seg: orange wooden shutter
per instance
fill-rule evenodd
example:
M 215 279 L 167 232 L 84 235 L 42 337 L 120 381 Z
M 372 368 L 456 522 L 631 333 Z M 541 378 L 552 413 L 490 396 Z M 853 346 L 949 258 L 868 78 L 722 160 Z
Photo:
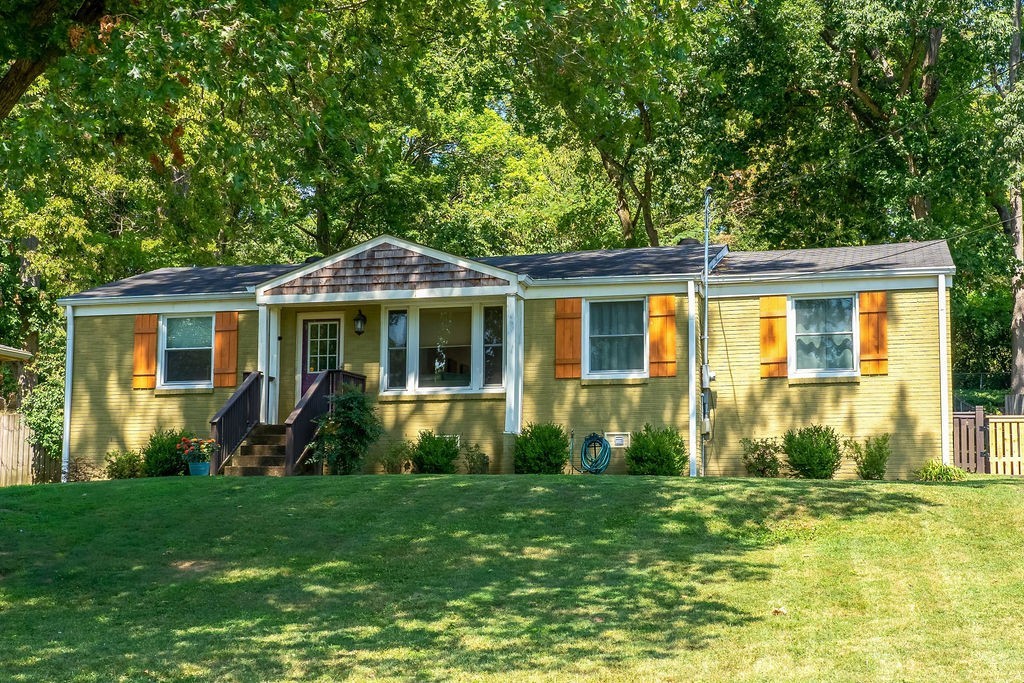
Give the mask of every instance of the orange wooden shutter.
M 151 389 L 156 387 L 157 337 L 158 316 L 154 314 L 135 315 L 133 366 L 133 389 Z
M 877 292 L 860 292 L 859 299 L 860 353 L 860 371 L 862 375 L 876 375 L 887 374 L 888 368 L 887 339 L 887 294 L 884 290 Z
M 555 300 L 555 378 L 580 378 L 582 373 L 582 298 L 570 298 Z
M 787 298 L 783 296 L 768 296 L 760 298 L 760 357 L 761 377 L 786 377 L 788 373 L 787 334 Z
M 663 295 L 659 296 L 650 296 L 648 300 L 648 322 L 650 377 L 674 377 L 676 373 L 676 303 L 674 295 Z
M 216 313 L 214 348 L 214 387 L 235 387 L 237 382 L 238 326 L 238 312 L 220 312 Z

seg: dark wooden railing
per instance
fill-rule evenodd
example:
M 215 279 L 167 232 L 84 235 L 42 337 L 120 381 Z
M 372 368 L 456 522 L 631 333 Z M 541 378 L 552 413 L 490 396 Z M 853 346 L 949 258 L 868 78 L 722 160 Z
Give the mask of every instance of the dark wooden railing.
M 320 373 L 302 397 L 285 422 L 286 432 L 286 448 L 285 475 L 292 475 L 298 467 L 302 465 L 308 456 L 310 446 L 315 436 L 317 426 L 315 420 L 328 412 L 329 404 L 328 399 L 344 384 L 354 385 L 365 392 L 366 376 L 342 370 L 329 370 Z
M 262 372 L 252 372 L 247 374 L 242 383 L 220 410 L 211 420 L 211 437 L 218 445 L 217 452 L 211 457 L 210 474 L 216 475 L 250 432 L 260 423 Z

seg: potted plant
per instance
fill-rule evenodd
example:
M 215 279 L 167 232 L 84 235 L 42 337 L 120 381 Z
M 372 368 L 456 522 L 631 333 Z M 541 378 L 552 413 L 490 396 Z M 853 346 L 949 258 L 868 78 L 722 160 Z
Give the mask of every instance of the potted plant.
M 178 445 L 178 450 L 182 457 L 189 465 L 189 472 L 191 476 L 208 476 L 210 472 L 210 459 L 219 447 L 215 440 L 184 437 Z

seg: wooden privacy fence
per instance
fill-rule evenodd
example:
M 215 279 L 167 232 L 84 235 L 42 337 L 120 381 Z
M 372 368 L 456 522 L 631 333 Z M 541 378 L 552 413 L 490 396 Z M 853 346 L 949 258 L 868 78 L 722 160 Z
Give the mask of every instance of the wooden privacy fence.
M 977 407 L 973 412 L 954 412 L 953 456 L 955 465 L 972 472 L 1006 475 L 1024 475 L 1024 415 L 985 415 L 983 407 Z
M 20 413 L 0 413 L 0 486 L 6 486 L 33 483 L 33 450 L 28 440 L 29 430 Z

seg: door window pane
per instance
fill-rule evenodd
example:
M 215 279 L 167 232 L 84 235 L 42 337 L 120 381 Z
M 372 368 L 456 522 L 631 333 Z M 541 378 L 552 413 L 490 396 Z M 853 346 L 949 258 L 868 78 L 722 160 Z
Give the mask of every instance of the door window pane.
M 419 311 L 419 364 L 418 379 L 420 387 L 466 387 L 471 385 L 471 357 L 472 311 L 470 307 L 454 308 L 426 308 Z
M 340 325 L 338 321 L 312 321 L 307 323 L 307 373 L 312 374 L 339 368 L 338 359 Z
M 408 316 L 406 310 L 388 312 L 388 346 L 387 369 L 387 388 L 392 389 L 401 389 L 406 388 L 407 380 L 407 324 Z
M 644 370 L 645 349 L 646 341 L 643 300 L 633 301 L 589 302 L 589 368 L 592 373 L 635 372 Z

